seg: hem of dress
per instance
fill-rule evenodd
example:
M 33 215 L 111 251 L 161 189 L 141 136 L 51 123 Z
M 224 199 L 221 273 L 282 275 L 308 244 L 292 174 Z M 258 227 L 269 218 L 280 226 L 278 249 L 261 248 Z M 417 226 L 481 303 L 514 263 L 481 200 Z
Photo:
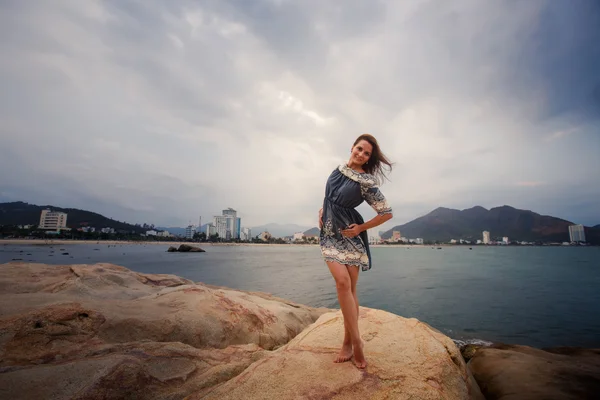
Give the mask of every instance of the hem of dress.
M 332 256 L 323 256 L 325 262 L 326 261 L 330 261 L 337 262 L 343 265 L 360 267 L 363 271 L 367 271 L 371 269 L 371 267 L 367 265 L 363 264 L 359 262 L 348 262 L 337 258 Z

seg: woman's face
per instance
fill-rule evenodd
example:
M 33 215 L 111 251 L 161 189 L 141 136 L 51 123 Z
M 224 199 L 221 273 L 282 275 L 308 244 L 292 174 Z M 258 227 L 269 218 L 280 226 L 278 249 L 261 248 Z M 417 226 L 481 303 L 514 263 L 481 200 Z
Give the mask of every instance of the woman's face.
M 365 140 L 361 140 L 352 148 L 351 157 L 352 161 L 359 165 L 364 165 L 370 159 L 372 152 L 372 145 Z

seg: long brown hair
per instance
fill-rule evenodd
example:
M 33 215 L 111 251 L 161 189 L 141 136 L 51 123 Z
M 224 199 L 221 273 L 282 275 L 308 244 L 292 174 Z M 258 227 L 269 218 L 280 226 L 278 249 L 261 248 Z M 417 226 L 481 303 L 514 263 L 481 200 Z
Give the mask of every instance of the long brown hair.
M 369 134 L 361 134 L 355 141 L 352 147 L 356 146 L 361 140 L 367 141 L 372 147 L 372 153 L 367 163 L 362 166 L 365 172 L 375 176 L 379 184 L 383 183 L 383 179 L 388 179 L 384 172 L 384 164 L 389 173 L 391 172 L 393 163 L 383 154 L 375 137 Z

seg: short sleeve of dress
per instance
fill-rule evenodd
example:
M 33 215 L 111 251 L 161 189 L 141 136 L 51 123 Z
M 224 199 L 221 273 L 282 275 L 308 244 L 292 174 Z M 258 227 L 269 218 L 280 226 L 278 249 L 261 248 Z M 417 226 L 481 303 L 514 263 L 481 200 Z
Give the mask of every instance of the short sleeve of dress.
M 391 214 L 392 210 L 388 203 L 386 199 L 380 190 L 378 186 L 374 185 L 364 185 L 361 189 L 362 195 L 365 200 L 377 213 L 379 215 Z

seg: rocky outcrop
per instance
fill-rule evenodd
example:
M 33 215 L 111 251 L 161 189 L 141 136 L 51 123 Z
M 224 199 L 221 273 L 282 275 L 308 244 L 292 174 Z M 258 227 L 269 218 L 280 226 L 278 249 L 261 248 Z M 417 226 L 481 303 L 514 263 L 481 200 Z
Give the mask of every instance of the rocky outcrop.
M 365 355 L 369 364 L 366 371 L 359 370 L 350 363 L 336 364 L 331 363 L 338 351 L 343 332 L 343 319 L 340 311 L 325 314 L 288 344 L 253 364 L 240 375 L 215 388 L 208 388 L 193 395 L 189 399 L 311 399 L 436 399 L 484 399 L 453 341 L 433 328 L 415 319 L 408 319 L 380 310 L 361 308 L 359 326 L 365 345 Z
M 267 352 L 285 344 L 328 310 L 311 308 L 265 294 L 240 291 L 197 283 L 171 275 L 152 275 L 136 273 L 119 266 L 108 264 L 61 266 L 22 263 L 0 264 L 0 398 L 20 399 L 43 398 L 65 399 L 78 398 L 94 399 L 99 398 L 179 399 L 202 388 L 215 385 L 237 375 Z
M 37 360 L 41 364 L 5 367 L 0 367 L 0 398 L 5 399 L 180 399 L 203 388 L 220 384 L 239 374 L 256 361 L 262 358 L 268 352 L 255 345 L 236 345 L 223 349 L 200 349 L 178 342 L 139 342 L 116 344 L 91 344 L 67 355 L 62 359 L 51 361 Z
M 168 248 L 167 252 L 206 252 L 203 249 L 196 246 L 193 246 L 185 244 L 181 244 L 178 249 L 177 247 L 171 246 Z
M 208 399 L 320 398 L 343 399 L 382 398 L 409 399 L 483 399 L 453 340 L 415 319 L 407 319 L 382 311 L 362 307 L 359 322 L 369 364 L 366 370 L 359 370 L 350 363 L 333 364 L 343 335 L 343 319 L 339 311 L 306 307 L 263 293 L 241 291 L 201 284 L 171 275 L 144 275 L 112 264 L 56 266 L 20 263 L 0 264 L 0 398 L 104 399 L 110 398 L 165 399 Z
M 481 347 L 475 350 L 468 364 L 482 391 L 486 398 L 492 400 L 556 400 L 597 399 L 600 392 L 600 349 L 558 348 L 542 350 L 525 346 L 497 344 L 490 347 Z

